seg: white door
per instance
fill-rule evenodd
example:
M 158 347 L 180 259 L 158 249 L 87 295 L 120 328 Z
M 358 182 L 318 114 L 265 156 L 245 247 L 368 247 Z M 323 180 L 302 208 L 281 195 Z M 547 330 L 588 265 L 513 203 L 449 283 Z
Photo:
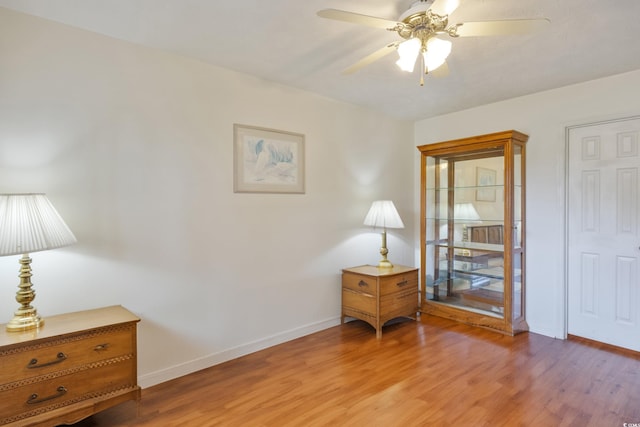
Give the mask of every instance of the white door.
M 568 168 L 568 333 L 618 346 L 640 351 L 640 286 L 639 281 L 640 239 L 639 227 L 640 155 L 640 118 L 635 118 L 568 129 Z

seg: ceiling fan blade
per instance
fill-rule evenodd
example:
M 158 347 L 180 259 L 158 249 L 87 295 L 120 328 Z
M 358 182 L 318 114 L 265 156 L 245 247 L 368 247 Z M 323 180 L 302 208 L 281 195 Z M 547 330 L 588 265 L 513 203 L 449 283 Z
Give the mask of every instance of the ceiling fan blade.
M 443 16 L 444 15 L 449 15 L 458 8 L 459 4 L 460 4 L 460 0 L 435 0 L 429 9 L 435 14 Z
M 394 28 L 397 24 L 397 22 L 380 18 L 334 9 L 325 9 L 317 12 L 317 15 L 324 18 L 353 23 L 378 28 L 385 29 Z
M 465 22 L 461 24 L 457 24 L 454 34 L 461 37 L 488 36 L 516 34 L 524 34 L 534 32 L 544 28 L 551 22 L 546 17 L 539 19 L 508 20 L 494 21 Z
M 354 64 L 344 70 L 343 70 L 342 74 L 351 74 L 387 55 L 396 50 L 399 42 L 393 42 L 363 58 Z
M 428 74 L 433 76 L 434 77 L 439 78 L 448 76 L 450 72 L 448 65 L 449 64 L 445 61 L 443 64 L 434 70 L 429 72 Z

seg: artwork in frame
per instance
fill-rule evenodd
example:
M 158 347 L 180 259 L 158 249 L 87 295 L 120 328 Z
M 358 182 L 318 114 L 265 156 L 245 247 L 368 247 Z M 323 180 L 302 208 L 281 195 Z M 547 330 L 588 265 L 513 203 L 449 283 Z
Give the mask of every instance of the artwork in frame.
M 305 193 L 304 134 L 238 124 L 234 124 L 234 192 L 265 193 Z
M 491 169 L 480 167 L 476 167 L 476 201 L 480 201 L 495 202 L 496 198 L 496 171 Z M 481 188 L 486 187 L 488 188 Z

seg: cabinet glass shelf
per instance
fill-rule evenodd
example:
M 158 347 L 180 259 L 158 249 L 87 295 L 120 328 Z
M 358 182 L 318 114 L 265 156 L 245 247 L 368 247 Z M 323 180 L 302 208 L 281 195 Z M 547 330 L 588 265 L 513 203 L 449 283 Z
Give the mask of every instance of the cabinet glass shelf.
M 482 186 L 473 185 L 469 186 L 462 186 L 448 187 L 450 186 L 432 187 L 426 188 L 426 191 L 440 191 L 445 192 L 451 190 L 466 190 L 489 189 L 504 189 L 504 185 L 484 185 Z M 522 188 L 522 185 L 514 185 L 514 188 Z

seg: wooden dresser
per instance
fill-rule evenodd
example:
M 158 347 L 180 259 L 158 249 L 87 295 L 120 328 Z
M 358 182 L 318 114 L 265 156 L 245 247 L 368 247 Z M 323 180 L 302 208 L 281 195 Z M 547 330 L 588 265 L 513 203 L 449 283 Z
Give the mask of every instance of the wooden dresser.
M 418 297 L 418 268 L 398 266 L 391 268 L 379 268 L 375 266 L 366 265 L 342 270 L 342 311 L 341 320 L 343 324 L 346 316 L 357 318 L 370 324 L 376 329 L 376 338 L 381 338 L 382 327 L 387 321 L 399 317 L 407 317 L 415 319 L 419 304 Z
M 140 400 L 140 388 L 137 384 L 137 343 L 136 326 L 140 319 L 119 305 L 104 308 L 54 316 L 45 318 L 44 326 L 37 330 L 22 332 L 7 332 L 3 324 L 0 329 L 0 425 L 19 426 L 53 426 L 73 423 L 104 409 L 128 400 Z

